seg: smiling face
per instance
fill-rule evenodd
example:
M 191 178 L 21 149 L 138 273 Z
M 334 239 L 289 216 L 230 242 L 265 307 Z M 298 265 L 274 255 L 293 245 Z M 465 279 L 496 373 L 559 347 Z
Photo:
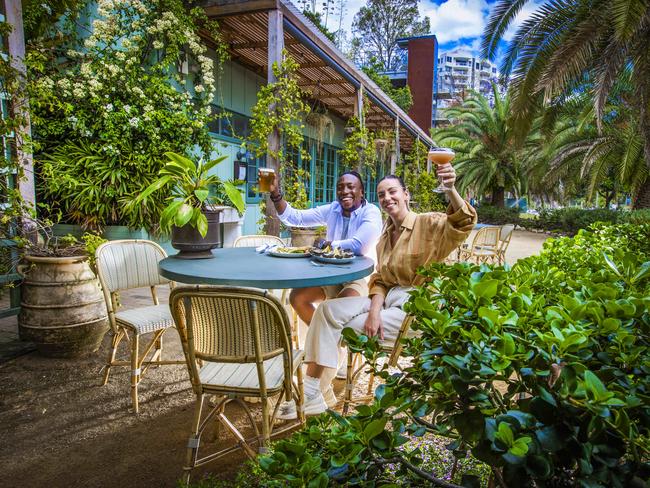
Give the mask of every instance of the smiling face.
M 401 220 L 408 212 L 408 204 L 410 197 L 408 190 L 403 189 L 399 180 L 394 178 L 388 178 L 383 180 L 378 184 L 377 191 L 377 195 L 380 206 L 391 218 Z
M 337 199 L 344 211 L 349 211 L 357 208 L 362 205 L 363 197 L 363 191 L 359 179 L 352 175 L 346 174 L 338 178 L 337 183 Z

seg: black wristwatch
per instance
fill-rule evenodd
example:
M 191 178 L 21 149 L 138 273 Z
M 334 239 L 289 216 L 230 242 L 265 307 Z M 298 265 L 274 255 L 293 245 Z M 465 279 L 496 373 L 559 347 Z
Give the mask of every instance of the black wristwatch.
M 276 196 L 275 196 L 271 194 L 269 197 L 270 197 L 270 199 L 273 203 L 277 203 L 281 201 L 283 198 L 283 194 L 280 190 Z

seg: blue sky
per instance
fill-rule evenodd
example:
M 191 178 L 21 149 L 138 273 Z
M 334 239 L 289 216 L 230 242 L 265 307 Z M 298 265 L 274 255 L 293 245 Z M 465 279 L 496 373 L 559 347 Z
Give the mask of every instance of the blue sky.
M 457 47 L 465 47 L 478 52 L 480 45 L 480 37 L 489 17 L 491 9 L 495 6 L 497 0 L 419 0 L 420 15 L 430 17 L 432 33 L 436 35 L 439 43 L 439 49 L 443 51 Z M 365 4 L 365 0 L 347 0 L 346 14 L 343 21 L 344 29 L 350 33 L 354 15 L 358 12 L 359 8 Z M 504 37 L 507 41 L 512 38 L 517 26 L 537 8 L 537 2 L 529 2 L 524 8 Z M 338 29 L 338 18 L 335 23 L 330 16 L 329 27 L 333 30 Z

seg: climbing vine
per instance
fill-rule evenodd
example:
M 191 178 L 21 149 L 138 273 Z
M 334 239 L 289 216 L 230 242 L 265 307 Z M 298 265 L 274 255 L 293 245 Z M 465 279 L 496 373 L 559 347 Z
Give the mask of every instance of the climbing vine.
M 274 62 L 273 71 L 277 81 L 265 85 L 258 91 L 257 101 L 252 110 L 251 131 L 249 138 L 250 145 L 258 158 L 269 154 L 272 158 L 277 159 L 281 167 L 288 162 L 287 153 L 292 150 L 301 153 L 303 160 L 309 159 L 309 153 L 303 148 L 304 134 L 304 120 L 311 110 L 306 102 L 304 93 L 298 84 L 297 74 L 298 63 L 283 50 L 283 61 L 279 64 Z M 277 131 L 281 142 L 277 151 L 269 148 L 269 137 Z
M 342 149 L 339 152 L 339 158 L 344 167 L 351 168 L 368 168 L 374 176 L 375 172 L 375 167 L 377 159 L 373 132 L 368 129 L 360 120 L 359 116 L 352 116 L 347 123 L 347 127 L 351 130 L 344 140 Z

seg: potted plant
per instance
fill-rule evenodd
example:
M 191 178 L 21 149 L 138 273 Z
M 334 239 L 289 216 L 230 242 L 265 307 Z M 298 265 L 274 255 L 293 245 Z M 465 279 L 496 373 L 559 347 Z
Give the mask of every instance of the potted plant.
M 180 251 L 175 257 L 185 259 L 213 258 L 212 250 L 221 244 L 219 221 L 219 214 L 223 208 L 218 206 L 224 201 L 211 195 L 211 188 L 224 193 L 239 212 L 243 213 L 245 206 L 242 194 L 233 183 L 221 180 L 217 175 L 207 173 L 225 159 L 225 155 L 208 162 L 199 161 L 195 162 L 188 158 L 173 152 L 164 153 L 169 159 L 159 173 L 159 178 L 141 193 L 131 204 L 139 204 L 156 191 L 172 186 L 171 194 L 168 198 L 168 204 L 161 214 L 160 225 L 163 232 L 171 233 L 171 246 Z
M 22 252 L 18 271 L 23 277 L 21 288 L 21 307 L 18 317 L 19 338 L 33 343 L 42 355 L 54 357 L 81 357 L 97 351 L 108 328 L 107 314 L 103 296 L 99 283 L 90 265 L 89 258 L 92 251 L 102 239 L 98 236 L 86 233 L 81 243 L 74 236 L 53 237 L 51 223 L 32 220 L 28 235 L 14 238 Z M 23 226 L 16 226 L 17 231 Z

